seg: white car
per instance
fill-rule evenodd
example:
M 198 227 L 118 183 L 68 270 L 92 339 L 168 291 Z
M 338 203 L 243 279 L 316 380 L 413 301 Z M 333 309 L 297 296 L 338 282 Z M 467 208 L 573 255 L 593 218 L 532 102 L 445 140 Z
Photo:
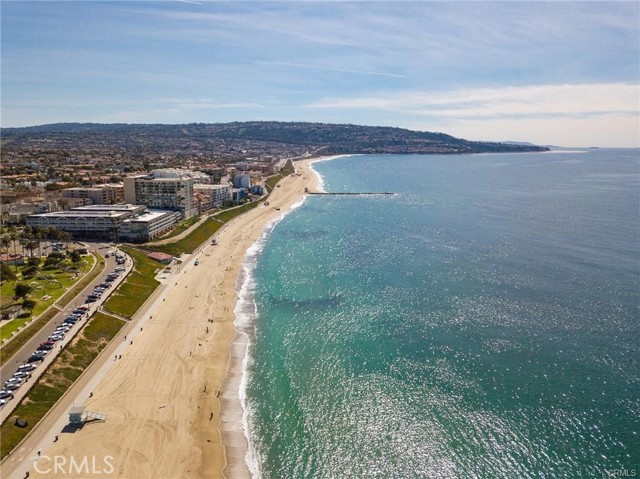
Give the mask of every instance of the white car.
M 12 399 L 14 396 L 12 392 L 8 390 L 2 389 L 4 390 L 0 390 L 0 399 Z
M 31 375 L 29 372 L 25 371 L 17 371 L 17 372 L 13 374 L 12 378 L 27 379 L 31 377 Z
M 36 369 L 37 366 L 33 364 L 25 364 L 23 365 L 18 367 L 18 371 L 31 371 L 35 369 Z

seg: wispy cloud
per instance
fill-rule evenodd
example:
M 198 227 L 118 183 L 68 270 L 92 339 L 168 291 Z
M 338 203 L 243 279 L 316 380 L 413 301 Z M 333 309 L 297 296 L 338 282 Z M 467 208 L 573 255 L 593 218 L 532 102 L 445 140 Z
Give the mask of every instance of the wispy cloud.
M 267 65 L 281 66 L 306 69 L 340 72 L 364 75 L 370 75 L 397 78 L 405 78 L 405 75 L 390 73 L 386 72 L 372 71 L 353 69 L 320 65 L 316 65 L 310 64 L 289 62 L 267 61 L 260 61 L 256 64 Z
M 496 88 L 480 88 L 433 92 L 417 92 L 387 93 L 376 96 L 350 97 L 328 99 L 310 103 L 308 107 L 320 109 L 352 109 L 383 110 L 422 115 L 456 118 L 501 118 L 519 116 L 539 117 L 544 116 L 584 116 L 605 115 L 613 113 L 639 116 L 640 92 L 637 85 L 621 83 L 597 84 L 513 86 Z

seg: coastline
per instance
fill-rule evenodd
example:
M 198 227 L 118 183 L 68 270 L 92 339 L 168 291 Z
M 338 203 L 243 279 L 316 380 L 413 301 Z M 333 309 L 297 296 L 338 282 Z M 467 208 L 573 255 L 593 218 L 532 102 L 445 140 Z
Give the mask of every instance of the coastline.
M 265 230 L 304 198 L 305 187 L 313 191 L 318 185 L 318 177 L 309 166 L 316 158 L 295 162 L 298 174 L 284 178 L 270 196 L 269 206 L 261 205 L 225 225 L 218 234 L 218 246 L 206 245 L 184 260 L 177 275 L 171 279 L 172 284 L 137 316 L 144 317 L 144 331 L 136 332 L 133 341 L 126 340 L 123 354 L 102 377 L 98 378 L 91 397 L 84 404 L 87 409 L 108 415 L 106 422 L 90 424 L 72 434 L 61 433 L 58 442 L 43 445 L 42 454 L 47 457 L 110 457 L 113 472 L 104 476 L 130 479 L 151 477 L 178 478 L 196 477 L 219 478 L 251 477 L 245 462 L 247 443 L 242 424 L 242 409 L 239 396 L 246 346 L 238 340 L 235 310 L 238 298 L 238 284 L 248 250 L 265 234 Z M 85 477 L 87 471 L 68 471 L 62 477 Z M 50 474 L 42 475 L 32 465 L 29 477 L 57 477 Z
M 248 417 L 246 406 L 247 367 L 249 359 L 250 334 L 257 311 L 253 310 L 250 319 L 242 310 L 242 306 L 255 308 L 251 287 L 253 270 L 264 246 L 268 240 L 271 232 L 285 216 L 304 203 L 307 196 L 303 194 L 296 201 L 289 204 L 287 209 L 280 216 L 263 223 L 261 234 L 247 250 L 241 268 L 238 272 L 236 289 L 238 294 L 234 311 L 236 318 L 234 322 L 235 336 L 229 347 L 230 352 L 228 368 L 222 387 L 222 402 L 220 414 L 220 429 L 226 462 L 222 476 L 228 479 L 257 478 L 259 473 L 249 438 Z M 314 163 L 341 158 L 350 155 L 336 155 L 305 160 L 296 164 L 297 170 L 302 176 L 305 183 L 304 187 L 312 191 L 324 191 L 322 177 L 311 167 Z M 250 304 L 242 304 L 245 299 L 250 299 Z M 250 297 L 246 298 L 247 293 Z

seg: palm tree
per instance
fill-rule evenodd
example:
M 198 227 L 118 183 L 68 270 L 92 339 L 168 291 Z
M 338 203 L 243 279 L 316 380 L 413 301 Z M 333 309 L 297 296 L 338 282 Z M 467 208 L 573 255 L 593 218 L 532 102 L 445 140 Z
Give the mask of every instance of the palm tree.
M 14 254 L 14 258 L 17 256 L 17 249 L 16 244 L 18 240 L 18 235 L 13 226 L 9 228 L 9 238 L 13 243 Z M 15 260 L 14 259 L 14 264 L 17 273 L 17 265 Z
M 41 242 L 44 237 L 43 228 L 42 228 L 38 226 L 33 226 L 35 227 L 32 227 L 33 234 L 33 238 L 37 245 L 37 248 L 39 253 L 38 257 L 42 257 Z
M 10 246 L 11 246 L 12 241 L 8 235 L 2 235 L 0 238 L 0 251 L 1 249 L 3 255 L 7 254 Z
M 65 250 L 69 249 L 68 248 L 68 243 L 72 241 L 73 239 L 72 235 L 69 232 L 65 231 L 61 231 L 59 237 L 60 240 L 65 243 Z

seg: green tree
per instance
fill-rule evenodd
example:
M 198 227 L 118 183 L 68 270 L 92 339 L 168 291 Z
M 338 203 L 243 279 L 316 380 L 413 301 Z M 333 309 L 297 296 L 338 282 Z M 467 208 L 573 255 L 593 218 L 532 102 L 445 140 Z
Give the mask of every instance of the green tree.
M 60 242 L 61 241 L 65 243 L 65 249 L 68 249 L 68 243 L 72 241 L 73 239 L 72 235 L 69 232 L 65 231 L 61 231 L 59 235 Z
M 3 282 L 6 281 L 14 281 L 17 279 L 16 275 L 7 264 L 3 263 L 0 266 L 0 278 Z
M 27 279 L 28 278 L 32 278 L 38 274 L 40 269 L 36 266 L 28 266 L 24 268 L 23 267 L 22 274 L 23 278 Z
M 1 249 L 3 255 L 7 254 L 10 247 L 12 243 L 12 241 L 8 235 L 2 235 L 0 238 L 0 251 Z
M 22 307 L 27 310 L 32 311 L 35 307 L 37 303 L 37 301 L 32 299 L 24 299 L 22 303 Z
M 26 284 L 22 283 L 17 283 L 14 287 L 14 299 L 26 298 L 33 289 L 32 287 Z
M 81 261 L 82 259 L 82 255 L 76 250 L 74 250 L 70 252 L 69 255 L 70 258 L 73 263 L 77 263 Z

